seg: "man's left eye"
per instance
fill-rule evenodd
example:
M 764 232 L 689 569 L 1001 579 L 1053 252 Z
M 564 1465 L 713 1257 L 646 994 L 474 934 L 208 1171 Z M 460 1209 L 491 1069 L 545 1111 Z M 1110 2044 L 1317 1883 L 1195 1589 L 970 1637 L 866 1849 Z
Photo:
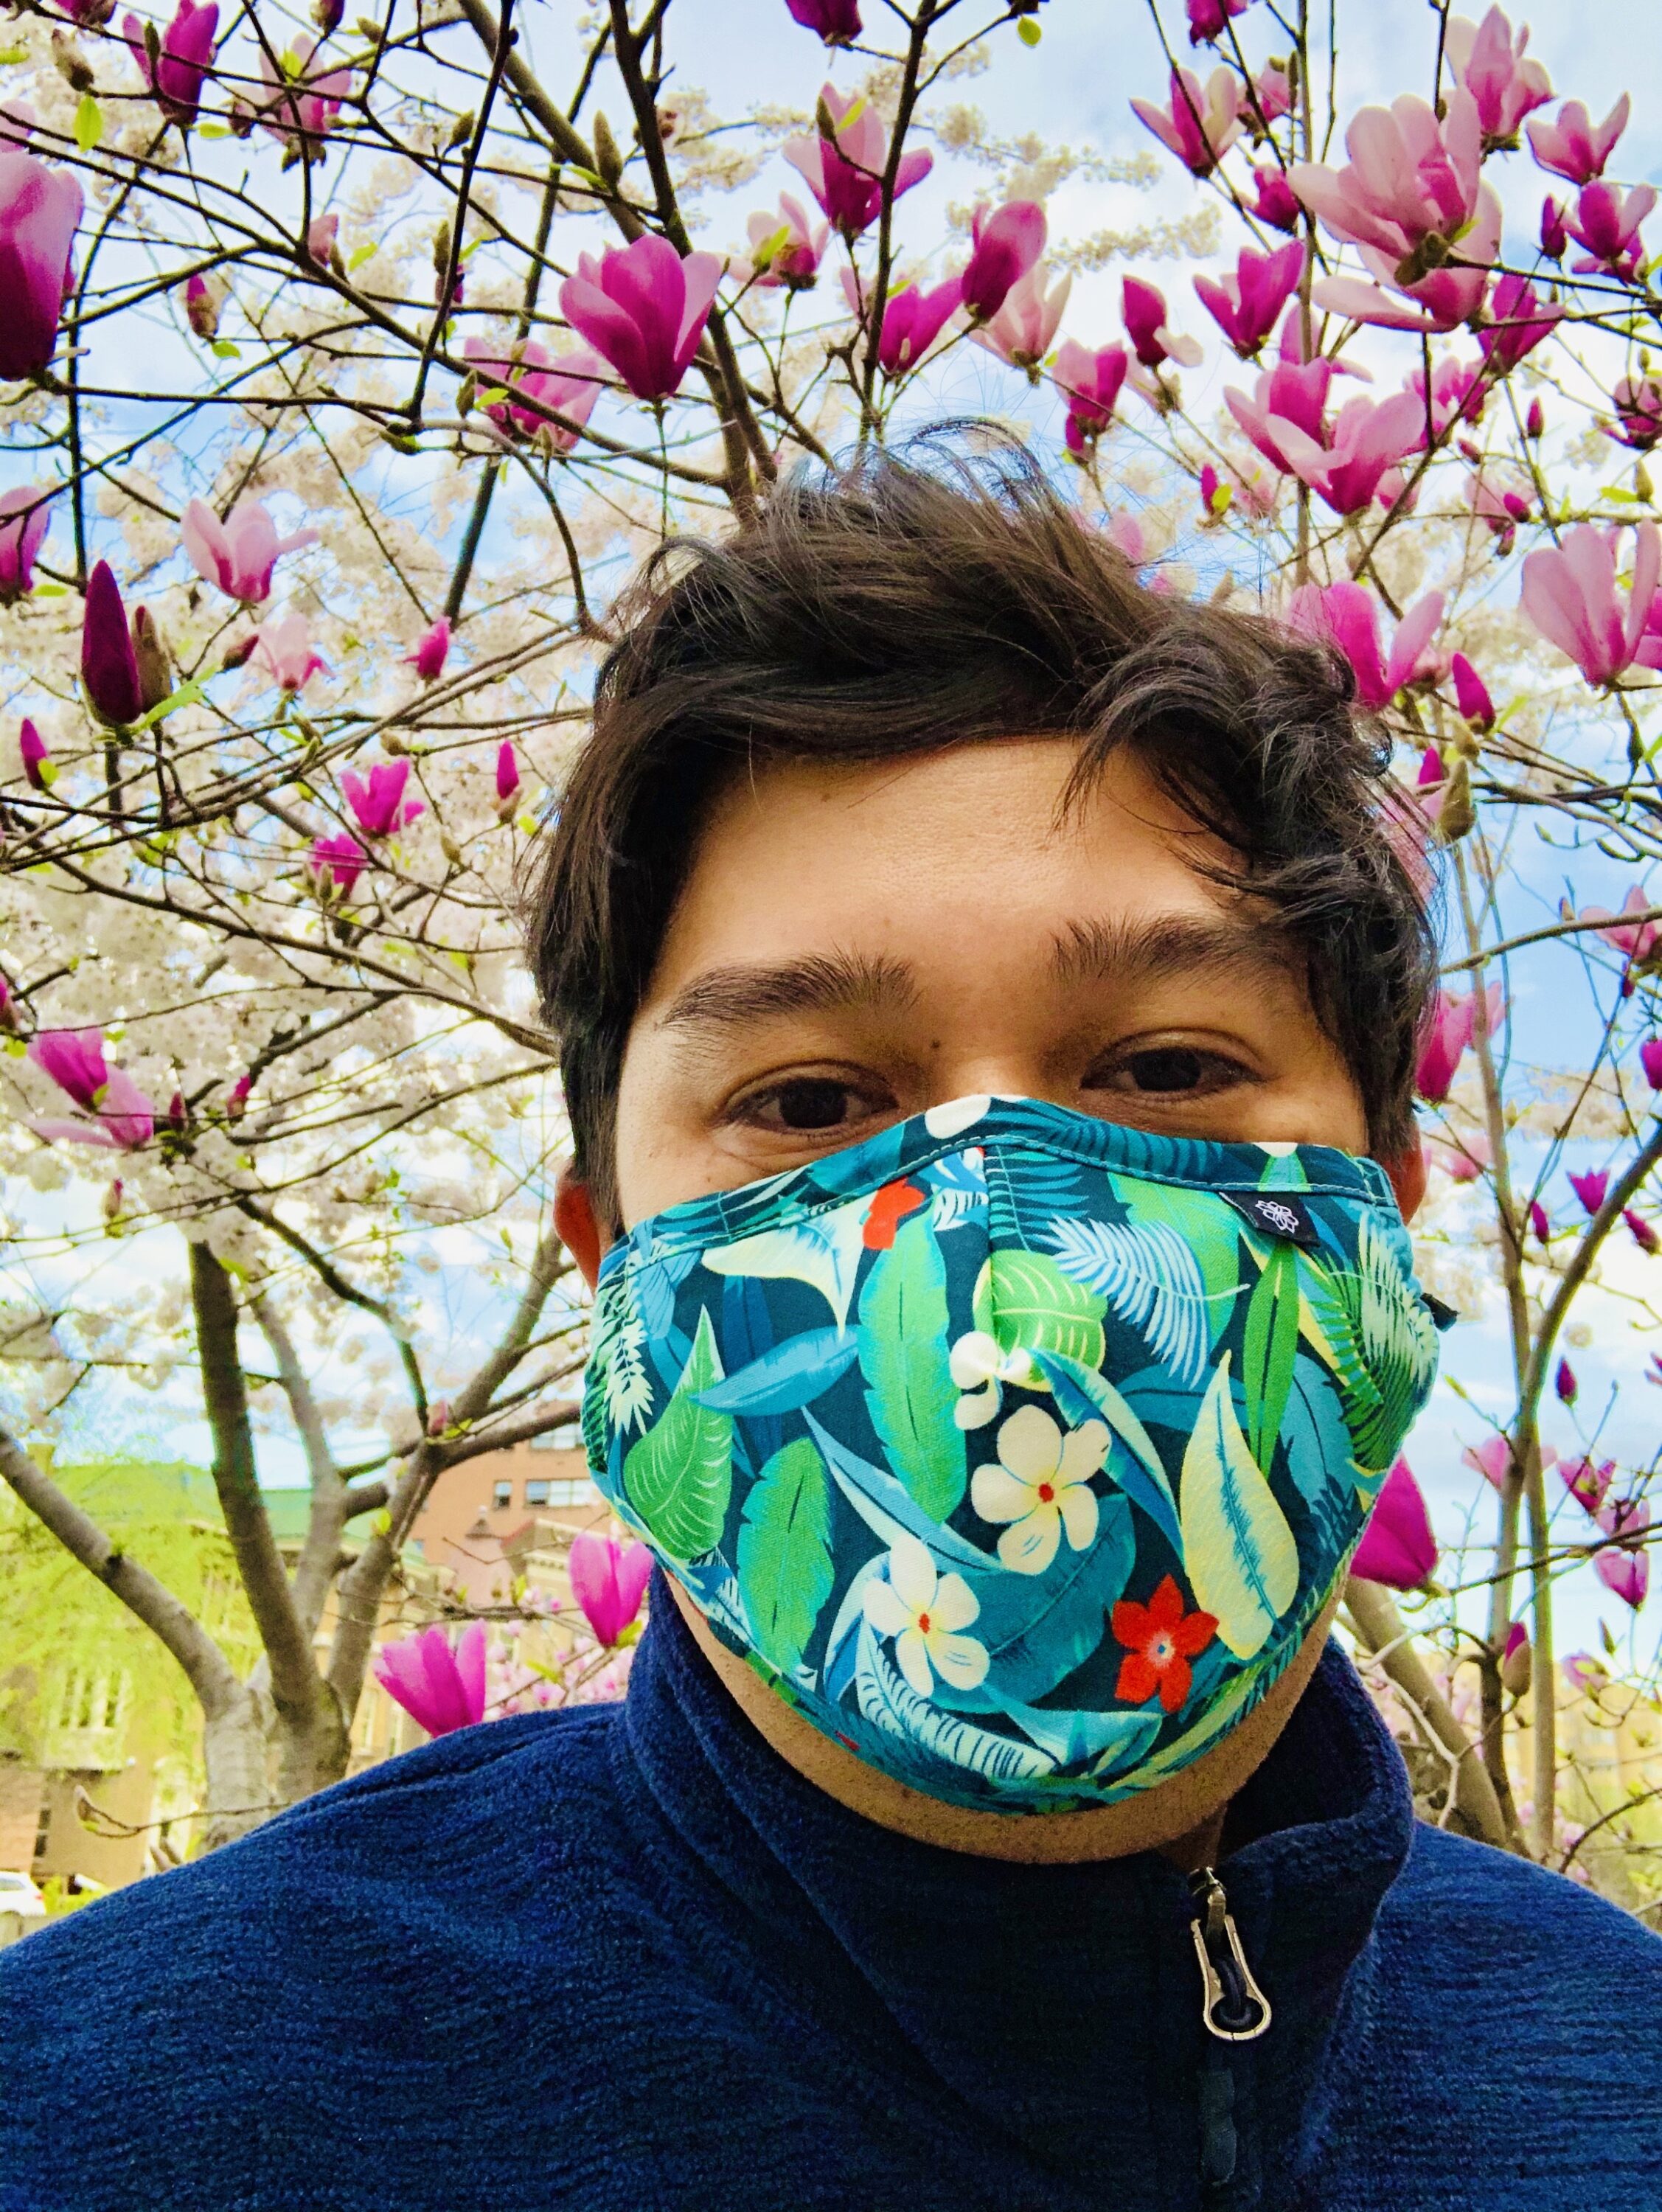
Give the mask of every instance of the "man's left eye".
M 1224 1088 L 1243 1079 L 1243 1068 L 1226 1056 L 1192 1047 L 1175 1045 L 1135 1050 L 1112 1065 L 1086 1076 L 1085 1088 L 1153 1096 L 1191 1095 Z

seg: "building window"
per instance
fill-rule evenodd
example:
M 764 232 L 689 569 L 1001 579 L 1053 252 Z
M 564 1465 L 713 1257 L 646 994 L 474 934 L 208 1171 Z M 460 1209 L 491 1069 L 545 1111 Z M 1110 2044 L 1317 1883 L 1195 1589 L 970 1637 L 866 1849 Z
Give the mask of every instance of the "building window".
M 545 1506 L 549 1504 L 551 1486 L 549 1480 L 533 1479 L 527 1481 L 525 1487 L 525 1503 L 527 1509 Z
M 595 1501 L 596 1494 L 593 1483 L 586 1477 L 554 1479 L 549 1485 L 551 1504 L 571 1506 L 587 1504 Z
M 495 1483 L 492 1494 L 492 1510 L 505 1510 L 512 1505 L 512 1483 L 507 1480 Z
M 583 1439 L 580 1423 L 573 1420 L 530 1439 L 530 1448 L 534 1450 L 564 1450 L 581 1448 Z

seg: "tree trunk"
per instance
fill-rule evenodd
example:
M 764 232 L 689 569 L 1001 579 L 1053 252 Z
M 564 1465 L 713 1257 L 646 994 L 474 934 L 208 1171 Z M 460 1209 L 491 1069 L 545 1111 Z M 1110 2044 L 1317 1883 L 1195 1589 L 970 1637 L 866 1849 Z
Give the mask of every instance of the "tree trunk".
M 205 1781 L 202 1848 L 211 1850 L 247 1833 L 267 1819 L 274 1809 L 270 1785 L 265 1708 L 257 1691 L 240 1683 L 228 1698 L 204 1714 L 204 1747 Z

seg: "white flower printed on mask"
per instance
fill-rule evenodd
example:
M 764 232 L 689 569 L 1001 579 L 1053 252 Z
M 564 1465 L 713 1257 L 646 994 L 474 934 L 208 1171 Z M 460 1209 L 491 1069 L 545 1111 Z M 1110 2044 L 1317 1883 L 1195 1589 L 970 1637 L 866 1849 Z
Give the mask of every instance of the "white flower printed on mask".
M 965 1431 L 983 1425 L 995 1417 L 1001 1407 L 1003 1383 L 1027 1386 L 1032 1380 L 1032 1364 L 1027 1353 L 1018 1349 L 1005 1352 L 991 1334 L 979 1329 L 969 1331 L 953 1344 L 949 1356 L 949 1371 L 954 1385 L 963 1393 L 953 1412 L 957 1426 Z
M 874 1577 L 864 1588 L 864 1615 L 880 1636 L 895 1638 L 895 1658 L 908 1683 L 922 1698 L 932 1696 L 936 1673 L 954 1689 L 972 1690 L 984 1680 L 989 1662 L 987 1649 L 979 1640 L 959 1632 L 978 1617 L 979 1602 L 961 1576 L 951 1572 L 941 1577 L 927 1548 L 919 1539 L 904 1533 L 897 1536 L 887 1559 L 887 1580 Z
M 977 1468 L 971 1482 L 971 1502 L 983 1521 L 1009 1524 L 997 1540 L 1000 1561 L 1013 1572 L 1042 1574 L 1055 1559 L 1064 1528 L 1072 1550 L 1084 1550 L 1097 1535 L 1099 1501 L 1087 1485 L 1102 1466 L 1111 1437 L 1105 1424 L 1091 1419 L 1064 1436 L 1055 1420 L 1040 1407 L 1025 1405 L 1005 1420 L 996 1441 L 1000 1463 Z

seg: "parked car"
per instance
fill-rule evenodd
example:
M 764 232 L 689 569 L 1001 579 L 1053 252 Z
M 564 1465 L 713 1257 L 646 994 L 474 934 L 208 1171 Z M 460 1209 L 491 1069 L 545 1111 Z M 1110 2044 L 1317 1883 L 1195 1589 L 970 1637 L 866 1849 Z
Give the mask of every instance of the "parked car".
M 27 1873 L 0 1869 L 0 1947 L 13 1942 L 46 1918 L 47 1909 L 39 1887 Z

